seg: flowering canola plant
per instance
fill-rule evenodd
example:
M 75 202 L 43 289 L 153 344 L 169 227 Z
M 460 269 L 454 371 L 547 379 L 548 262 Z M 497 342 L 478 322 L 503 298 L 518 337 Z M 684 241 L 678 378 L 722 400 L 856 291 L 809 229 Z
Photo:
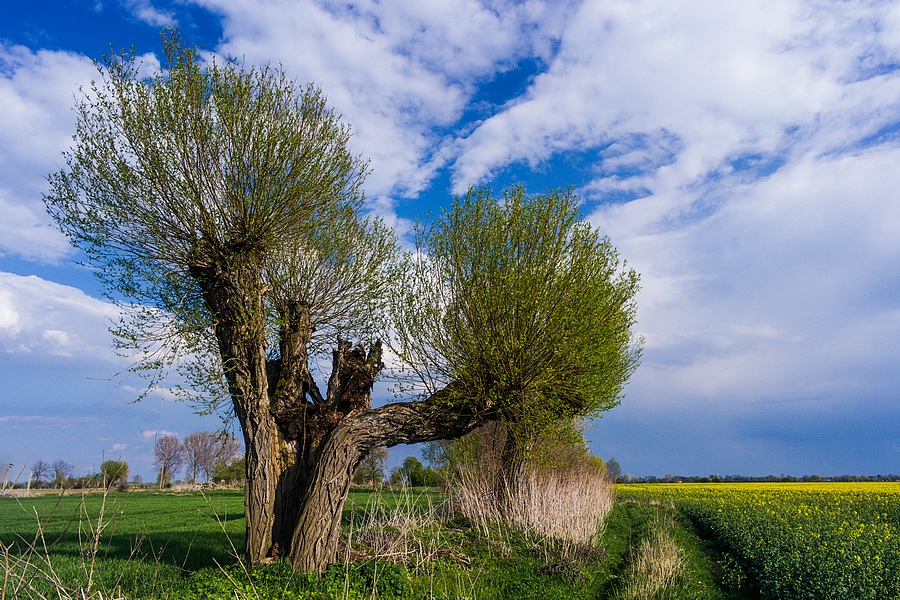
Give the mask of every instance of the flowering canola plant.
M 617 487 L 618 498 L 649 497 L 672 502 L 704 531 L 720 542 L 757 584 L 762 598 L 781 599 L 806 599 L 835 598 L 861 600 L 881 600 L 900 599 L 900 483 L 768 483 L 627 485 Z

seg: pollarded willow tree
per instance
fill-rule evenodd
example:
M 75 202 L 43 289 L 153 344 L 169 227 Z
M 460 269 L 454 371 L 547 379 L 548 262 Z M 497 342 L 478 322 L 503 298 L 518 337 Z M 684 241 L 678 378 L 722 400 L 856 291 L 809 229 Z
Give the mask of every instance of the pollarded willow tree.
M 372 448 L 457 437 L 490 420 L 504 419 L 521 424 L 596 413 L 615 404 L 638 358 L 631 339 L 637 278 L 623 266 L 608 242 L 578 220 L 575 199 L 564 193 L 530 197 L 515 189 L 499 204 L 485 192 L 472 192 L 421 233 L 422 255 L 402 257 L 390 229 L 361 215 L 366 164 L 349 150 L 349 131 L 315 87 L 300 89 L 277 68 L 246 69 L 234 62 L 201 64 L 195 49 L 185 49 L 171 32 L 165 39 L 168 69 L 150 79 L 140 77 L 134 55 L 110 56 L 101 67 L 101 78 L 78 104 L 75 140 L 45 199 L 50 214 L 97 271 L 110 296 L 122 306 L 124 317 L 114 329 L 120 347 L 139 356 L 134 368 L 150 373 L 152 388 L 170 364 L 182 368 L 192 386 L 208 396 L 211 405 L 223 397 L 241 425 L 246 449 L 246 558 L 252 563 L 288 555 L 297 569 L 321 571 L 338 557 L 341 513 L 355 469 Z M 399 356 L 425 384 L 418 399 L 371 408 L 371 387 L 384 366 L 377 331 L 388 331 Z M 321 388 L 310 366 L 323 356 L 333 369 Z

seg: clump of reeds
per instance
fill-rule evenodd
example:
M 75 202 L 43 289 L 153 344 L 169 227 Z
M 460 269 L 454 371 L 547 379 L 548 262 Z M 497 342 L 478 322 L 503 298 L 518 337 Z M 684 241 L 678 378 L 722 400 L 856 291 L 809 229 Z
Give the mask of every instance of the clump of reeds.
M 505 516 L 513 524 L 532 536 L 540 538 L 559 555 L 572 557 L 582 548 L 597 545 L 605 527 L 606 518 L 612 509 L 615 499 L 614 489 L 603 472 L 586 465 L 572 468 L 542 469 L 523 468 L 517 482 L 509 491 Z
M 656 599 L 675 585 L 684 568 L 683 552 L 674 537 L 672 523 L 661 516 L 657 515 L 646 538 L 641 542 L 634 555 L 627 570 L 625 587 L 620 595 L 621 600 Z
M 517 461 L 513 469 L 502 457 L 503 431 L 480 433 L 473 443 L 478 446 L 465 463 L 456 466 L 451 483 L 453 508 L 481 527 L 485 533 L 498 523 L 507 523 L 539 542 L 545 551 L 556 556 L 572 559 L 597 545 L 615 501 L 614 487 L 603 469 L 588 458 L 586 452 L 576 446 L 546 444 L 550 455 L 535 459 Z

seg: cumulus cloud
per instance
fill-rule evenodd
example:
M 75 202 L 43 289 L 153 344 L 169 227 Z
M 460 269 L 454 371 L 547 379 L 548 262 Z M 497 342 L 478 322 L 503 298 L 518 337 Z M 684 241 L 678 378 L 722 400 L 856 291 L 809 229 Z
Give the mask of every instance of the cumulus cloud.
M 119 362 L 111 347 L 111 338 L 107 330 L 110 322 L 119 315 L 117 309 L 110 304 L 90 297 L 80 290 L 48 281 L 35 276 L 25 277 L 0 271 L 0 352 L 15 355 L 19 354 L 34 355 L 33 361 L 40 363 L 50 356 L 82 362 L 89 361 Z
M 879 75 L 877 65 L 890 64 L 896 52 L 890 48 L 897 35 L 884 25 L 886 7 L 856 4 L 808 9 L 806 3 L 790 2 L 686 3 L 606 2 L 583 3 L 562 34 L 559 52 L 547 71 L 538 76 L 523 98 L 481 124 L 463 141 L 461 154 L 453 165 L 455 190 L 486 180 L 510 163 L 539 164 L 557 153 L 576 149 L 627 146 L 611 160 L 621 163 L 633 152 L 676 143 L 677 153 L 656 159 L 639 156 L 641 183 L 658 195 L 670 194 L 670 203 L 686 198 L 677 192 L 710 173 L 726 167 L 729 160 L 750 154 L 764 156 L 786 151 L 786 145 L 809 145 L 808 138 L 818 138 L 823 145 L 835 147 L 877 132 L 892 118 L 892 112 L 877 109 L 897 107 L 898 78 Z M 651 142 L 636 149 L 626 148 L 635 136 L 649 136 Z M 602 169 L 612 158 L 598 153 L 598 164 Z
M 476 0 L 400 4 L 369 1 L 350 4 L 322 0 L 257 2 L 250 0 L 195 0 L 199 4 L 223 15 L 226 42 L 218 52 L 258 62 L 279 62 L 300 81 L 313 81 L 327 91 L 330 100 L 353 126 L 356 147 L 372 160 L 373 172 L 368 181 L 368 194 L 380 202 L 374 210 L 385 215 L 394 208 L 390 199 L 399 196 L 414 197 L 428 186 L 436 171 L 444 166 L 452 153 L 453 130 L 481 82 L 515 66 L 521 57 L 549 57 L 572 3 L 500 2 L 488 6 Z
M 63 235 L 57 231 L 43 209 L 42 195 L 46 190 L 45 176 L 60 162 L 60 153 L 69 146 L 74 126 L 73 103 L 79 85 L 89 83 L 97 72 L 88 58 L 70 52 L 33 51 L 20 46 L 11 46 L 0 43 L 0 111 L 4 116 L 0 123 L 0 214 L 4 215 L 0 228 L 0 252 L 42 262 L 56 262 L 71 252 Z

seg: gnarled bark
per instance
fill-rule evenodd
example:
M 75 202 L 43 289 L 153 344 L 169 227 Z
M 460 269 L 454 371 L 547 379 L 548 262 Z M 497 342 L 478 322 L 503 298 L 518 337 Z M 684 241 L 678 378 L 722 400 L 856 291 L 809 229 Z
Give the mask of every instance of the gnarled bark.
M 492 416 L 487 412 L 450 410 L 441 393 L 424 402 L 395 403 L 371 409 L 371 390 L 382 367 L 380 342 L 368 351 L 340 338 L 333 354 L 332 372 L 324 398 L 313 380 L 308 367 L 308 345 L 312 332 L 308 309 L 299 303 L 280 307 L 279 358 L 267 361 L 263 296 L 264 288 L 258 274 L 261 258 L 250 252 L 235 260 L 215 261 L 192 269 L 216 322 L 215 332 L 235 410 L 244 434 L 247 462 L 245 512 L 247 527 L 245 554 L 251 565 L 288 554 L 297 570 L 322 571 L 338 558 L 341 515 L 354 472 L 365 455 L 374 447 L 460 437 Z
M 491 416 L 472 412 L 450 410 L 436 398 L 420 402 L 395 403 L 356 414 L 344 420 L 323 440 L 318 459 L 310 475 L 291 545 L 291 559 L 296 570 L 321 572 L 339 558 L 341 513 L 350 487 L 352 475 L 365 455 L 373 448 L 459 437 L 469 432 Z
M 224 250 L 206 249 L 204 263 L 191 267 L 191 274 L 200 285 L 205 302 L 215 320 L 215 333 L 230 395 L 243 432 L 246 451 L 245 515 L 247 524 L 244 555 L 250 563 L 259 563 L 271 553 L 274 522 L 275 486 L 279 473 L 276 461 L 282 443 L 276 423 L 270 412 L 266 366 L 265 313 L 263 303 L 263 285 L 260 277 L 263 254 L 250 247 Z

